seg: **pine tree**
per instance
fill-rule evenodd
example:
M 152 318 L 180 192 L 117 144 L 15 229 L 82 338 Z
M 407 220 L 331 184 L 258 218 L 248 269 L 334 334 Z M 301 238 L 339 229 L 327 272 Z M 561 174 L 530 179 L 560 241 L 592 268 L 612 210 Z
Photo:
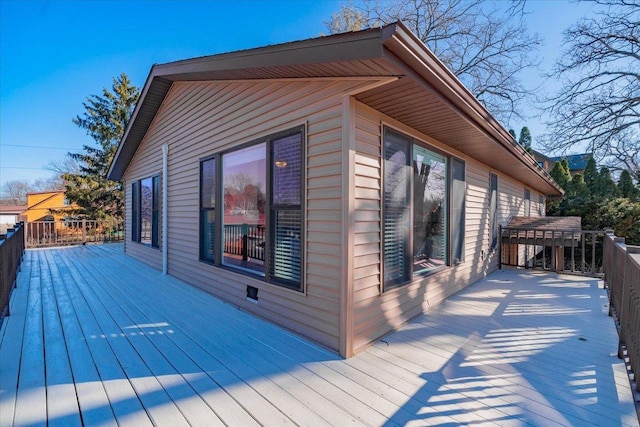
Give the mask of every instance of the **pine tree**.
M 566 158 L 555 164 L 550 174 L 563 190 L 567 191 L 569 183 L 572 179 L 569 171 L 568 162 Z
M 85 112 L 73 119 L 73 123 L 86 130 L 88 135 L 95 141 L 96 145 L 83 145 L 84 153 L 68 153 L 80 166 L 80 173 L 69 173 L 63 175 L 66 185 L 66 197 L 77 204 L 82 208 L 78 214 L 92 219 L 103 218 L 123 218 L 124 194 L 120 183 L 106 179 L 107 172 L 139 96 L 140 92 L 139 88 L 132 86 L 126 74 L 122 74 L 113 79 L 111 91 L 104 88 L 101 95 L 90 95 L 84 104 Z
M 632 179 L 631 175 L 628 170 L 624 170 L 621 174 L 617 186 L 621 197 L 630 199 L 631 201 L 638 199 L 638 190 L 635 186 Z
M 529 153 L 531 149 L 532 137 L 529 129 L 526 126 L 522 128 L 520 133 L 520 137 L 518 141 L 521 146 Z
M 606 167 L 602 167 L 598 175 L 593 193 L 594 198 L 600 198 L 604 200 L 608 200 L 614 198 L 618 196 L 618 188 L 614 182 L 611 176 L 610 170 Z
M 598 177 L 597 165 L 593 157 L 590 157 L 586 165 L 584 172 L 584 179 L 586 186 L 586 191 L 588 191 L 589 198 L 592 195 L 595 188 Z
M 514 129 L 509 129 L 509 133 L 513 138 L 515 141 L 517 138 L 516 133 Z

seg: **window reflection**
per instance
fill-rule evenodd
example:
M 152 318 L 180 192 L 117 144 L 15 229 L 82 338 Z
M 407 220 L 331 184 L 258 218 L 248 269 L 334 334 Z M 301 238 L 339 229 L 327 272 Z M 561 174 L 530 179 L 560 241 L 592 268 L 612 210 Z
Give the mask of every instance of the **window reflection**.
M 265 221 L 266 156 L 266 144 L 262 143 L 230 153 L 223 156 L 223 200 L 224 204 L 223 225 L 224 240 L 223 249 L 224 253 L 223 264 L 240 269 L 264 275 Z
M 445 157 L 414 144 L 413 149 L 413 249 L 414 274 L 425 271 L 444 265 L 446 260 L 446 240 L 445 236 L 446 226 L 445 220 L 447 216 L 445 199 L 446 193 L 446 176 L 447 166 Z

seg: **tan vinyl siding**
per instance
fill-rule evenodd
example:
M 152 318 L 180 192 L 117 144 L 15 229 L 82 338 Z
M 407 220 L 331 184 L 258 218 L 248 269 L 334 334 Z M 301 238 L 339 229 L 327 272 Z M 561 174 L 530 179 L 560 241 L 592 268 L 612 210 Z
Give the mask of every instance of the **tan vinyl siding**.
M 524 209 L 524 185 L 509 177 L 496 172 L 487 166 L 358 102 L 356 110 L 356 208 L 354 213 L 356 240 L 354 256 L 354 300 L 355 322 L 353 342 L 356 353 L 381 336 L 399 327 L 415 316 L 424 312 L 444 299 L 496 269 L 498 264 L 497 253 L 489 253 L 489 177 L 490 171 L 499 175 L 499 221 L 504 224 L 505 219 Z M 382 274 L 380 270 L 382 261 L 381 240 L 381 185 L 381 131 L 383 123 L 394 127 L 438 149 L 464 160 L 466 169 L 465 261 L 458 266 L 446 268 L 429 276 L 417 279 L 411 284 L 380 293 Z M 532 215 L 535 201 L 538 194 L 532 191 Z
M 168 218 L 168 273 L 210 292 L 236 305 L 313 339 L 335 350 L 339 349 L 340 271 L 343 262 L 340 258 L 342 194 L 342 95 L 368 82 L 364 80 L 335 81 L 323 79 L 275 82 L 181 82 L 173 85 L 141 144 L 141 149 L 154 146 L 159 153 L 162 143 L 169 143 Z M 199 163 L 200 159 L 280 131 L 304 125 L 307 130 L 306 188 L 305 292 L 301 293 L 266 283 L 256 278 L 217 268 L 199 261 Z M 258 287 L 258 304 L 246 300 L 246 285 Z

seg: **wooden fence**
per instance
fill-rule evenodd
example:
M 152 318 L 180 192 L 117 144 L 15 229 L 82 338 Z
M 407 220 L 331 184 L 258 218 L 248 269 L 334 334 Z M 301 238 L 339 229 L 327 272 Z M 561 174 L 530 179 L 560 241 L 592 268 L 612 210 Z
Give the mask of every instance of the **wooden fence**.
M 640 392 L 640 382 L 638 378 L 640 371 L 640 246 L 625 245 L 625 239 L 614 236 L 612 232 L 607 232 L 604 241 L 604 264 L 605 280 L 608 285 L 610 302 L 610 314 L 616 314 L 619 325 L 619 357 L 624 359 L 624 351 L 625 347 L 631 368 L 636 376 L 636 388 Z
M 64 220 L 60 221 L 39 221 L 26 223 L 25 236 L 26 247 L 29 248 L 74 245 L 93 243 L 115 242 L 124 240 L 124 225 L 122 220 Z
M 25 248 L 24 243 L 24 232 L 25 228 L 23 223 L 19 223 L 12 228 L 8 229 L 6 234 L 0 235 L 0 321 L 6 316 L 10 314 L 9 302 L 11 292 L 15 285 L 18 272 L 19 272 Z

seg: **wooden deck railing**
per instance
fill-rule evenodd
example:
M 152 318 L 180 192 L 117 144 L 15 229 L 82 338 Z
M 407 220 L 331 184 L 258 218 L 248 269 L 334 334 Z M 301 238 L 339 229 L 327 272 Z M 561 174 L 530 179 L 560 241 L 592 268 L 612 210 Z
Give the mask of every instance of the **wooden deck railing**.
M 124 237 L 124 225 L 122 220 L 64 220 L 62 221 L 46 221 L 30 222 L 25 224 L 25 240 L 27 248 L 48 247 L 55 246 L 74 245 L 90 243 L 98 243 L 122 241 Z
M 637 380 L 640 373 L 640 246 L 625 245 L 625 239 L 617 237 L 611 232 L 607 232 L 604 241 L 604 264 L 605 280 L 608 286 L 610 302 L 610 314 L 615 314 L 619 324 L 619 338 L 620 342 L 619 357 L 623 358 L 625 347 L 631 368 L 636 376 L 636 387 L 640 392 L 640 381 Z
M 0 325 L 3 318 L 10 314 L 9 303 L 11 292 L 16 283 L 17 273 L 19 272 L 24 251 L 24 230 L 25 228 L 23 223 L 19 223 L 11 229 L 8 229 L 6 234 L 0 235 Z
M 604 231 L 546 230 L 542 229 L 535 230 L 523 228 L 500 227 L 500 251 L 499 258 L 500 266 L 511 266 L 597 277 L 602 277 L 603 251 L 603 243 Z

